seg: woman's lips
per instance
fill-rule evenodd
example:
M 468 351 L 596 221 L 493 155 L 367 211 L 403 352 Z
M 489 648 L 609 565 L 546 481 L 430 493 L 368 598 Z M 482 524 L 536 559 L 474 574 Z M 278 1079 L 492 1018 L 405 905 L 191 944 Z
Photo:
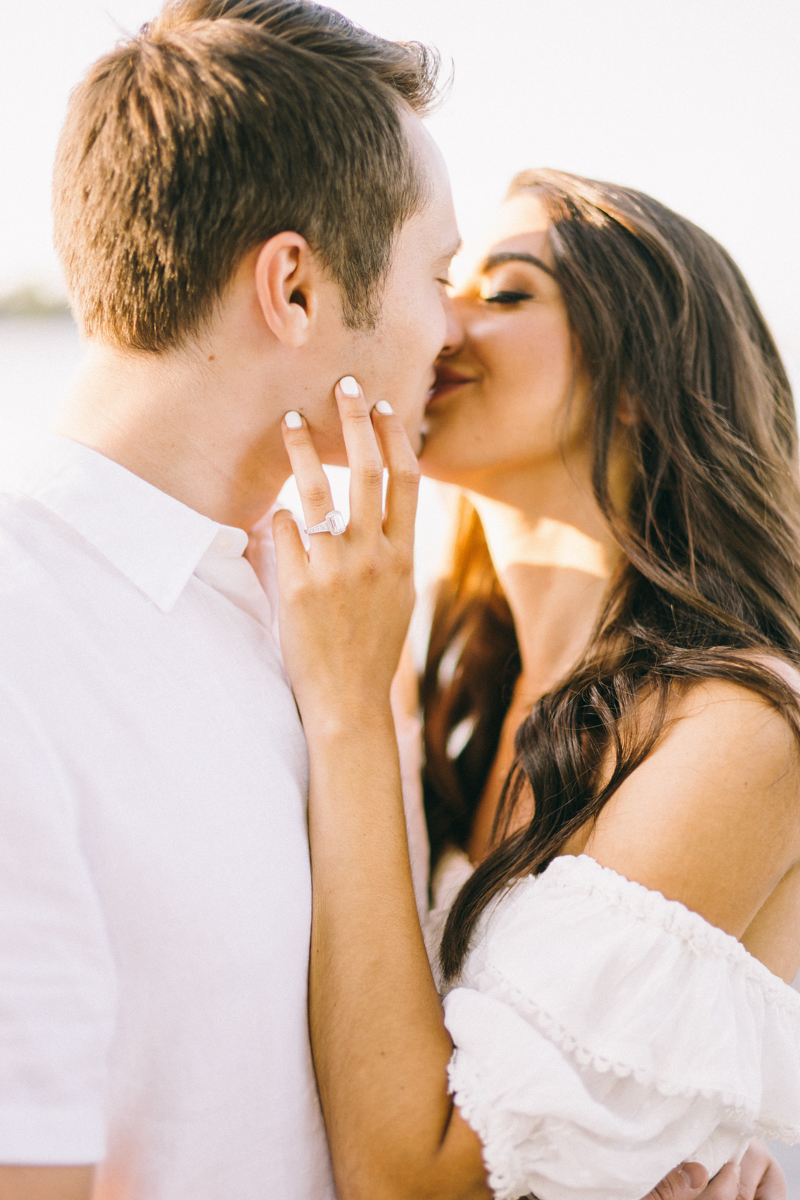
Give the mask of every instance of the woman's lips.
M 453 392 L 464 385 L 474 382 L 473 378 L 448 367 L 437 368 L 435 382 L 428 395 L 428 407 L 437 402 L 440 398 Z

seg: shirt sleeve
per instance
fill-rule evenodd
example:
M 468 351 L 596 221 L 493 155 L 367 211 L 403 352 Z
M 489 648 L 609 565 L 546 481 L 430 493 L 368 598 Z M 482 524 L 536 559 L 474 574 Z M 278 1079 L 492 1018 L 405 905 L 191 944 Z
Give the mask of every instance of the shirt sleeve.
M 558 858 L 540 876 L 517 882 L 483 919 L 458 986 L 445 997 L 445 1019 L 455 1047 L 449 1070 L 451 1090 L 461 1112 L 481 1138 L 490 1185 L 498 1200 L 512 1200 L 532 1194 L 540 1200 L 640 1200 L 680 1161 L 702 1161 L 712 1175 L 728 1160 L 737 1161 L 751 1135 L 800 1141 L 800 996 L 746 952 L 739 942 L 684 907 L 581 856 Z
M 107 1053 L 113 1028 L 115 1004 L 114 971 L 99 903 L 81 845 L 79 816 L 60 762 L 23 702 L 0 685 L 0 1162 L 23 1165 L 86 1164 L 100 1161 L 105 1155 L 104 1097 Z

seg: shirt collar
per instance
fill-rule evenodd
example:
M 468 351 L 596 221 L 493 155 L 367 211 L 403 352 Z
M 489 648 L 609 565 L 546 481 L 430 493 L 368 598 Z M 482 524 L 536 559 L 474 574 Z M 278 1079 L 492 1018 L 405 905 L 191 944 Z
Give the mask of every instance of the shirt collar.
M 201 559 L 205 557 L 240 558 L 247 545 L 247 534 L 241 529 L 220 524 L 192 509 L 96 451 L 52 433 L 38 440 L 30 461 L 15 473 L 14 490 L 36 499 L 77 531 L 165 613 L 173 608 Z

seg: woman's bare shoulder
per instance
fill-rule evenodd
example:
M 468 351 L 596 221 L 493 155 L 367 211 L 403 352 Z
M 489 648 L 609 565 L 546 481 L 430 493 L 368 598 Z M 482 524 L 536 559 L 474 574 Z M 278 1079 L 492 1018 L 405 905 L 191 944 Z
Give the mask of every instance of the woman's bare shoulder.
M 694 686 L 677 699 L 656 748 L 618 790 L 600 814 L 585 847 L 588 854 L 622 874 L 683 903 L 739 938 L 786 874 L 800 861 L 800 755 L 796 736 L 786 716 L 749 688 L 715 678 Z M 781 671 L 792 672 L 800 685 L 800 675 L 781 662 Z

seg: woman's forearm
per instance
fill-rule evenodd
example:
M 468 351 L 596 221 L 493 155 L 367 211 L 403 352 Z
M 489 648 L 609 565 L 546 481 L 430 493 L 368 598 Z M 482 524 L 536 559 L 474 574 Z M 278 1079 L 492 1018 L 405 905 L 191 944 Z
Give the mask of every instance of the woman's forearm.
M 309 737 L 311 768 L 309 816 L 314 893 L 310 979 L 310 1016 L 315 1062 L 341 1200 L 401 1200 L 429 1196 L 455 1199 L 488 1196 L 478 1141 L 452 1113 L 445 1070 L 453 1047 L 443 1023 L 441 1004 L 430 971 L 415 906 L 407 849 L 397 750 L 389 705 L 385 711 L 327 722 Z

